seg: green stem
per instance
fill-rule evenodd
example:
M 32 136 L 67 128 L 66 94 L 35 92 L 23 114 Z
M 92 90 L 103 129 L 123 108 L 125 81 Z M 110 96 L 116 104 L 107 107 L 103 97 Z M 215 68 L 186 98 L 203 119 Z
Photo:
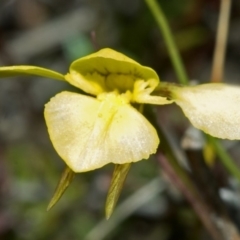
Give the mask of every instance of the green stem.
M 240 181 L 240 172 L 238 168 L 231 157 L 229 155 L 225 149 L 222 146 L 217 139 L 213 139 L 213 138 L 209 136 L 209 138 L 219 158 L 224 166 L 232 176 L 233 176 Z
M 188 78 L 184 67 L 178 50 L 174 41 L 173 38 L 172 34 L 165 16 L 159 4 L 157 4 L 156 0 L 145 0 L 152 14 L 157 22 L 158 25 L 163 35 L 166 44 L 174 67 L 180 83 L 187 85 L 188 81 Z

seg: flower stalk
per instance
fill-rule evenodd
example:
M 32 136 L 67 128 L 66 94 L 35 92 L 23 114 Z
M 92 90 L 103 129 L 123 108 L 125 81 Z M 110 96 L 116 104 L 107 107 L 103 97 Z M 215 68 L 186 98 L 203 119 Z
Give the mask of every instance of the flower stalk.
M 158 4 L 157 4 L 156 0 L 145 0 L 145 1 L 148 6 L 160 29 L 168 49 L 171 60 L 178 78 L 179 82 L 184 85 L 188 85 L 188 78 L 181 58 L 177 47 L 174 41 L 169 25 L 163 12 L 160 5 Z

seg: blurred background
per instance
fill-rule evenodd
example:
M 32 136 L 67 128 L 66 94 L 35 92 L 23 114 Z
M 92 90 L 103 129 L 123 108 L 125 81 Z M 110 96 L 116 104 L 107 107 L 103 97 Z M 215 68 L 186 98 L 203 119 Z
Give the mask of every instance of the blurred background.
M 86 239 L 91 240 L 112 239 L 116 240 L 121 239 L 130 240 L 134 239 L 149 240 L 191 240 L 210 239 L 196 215 L 180 193 L 168 180 L 155 158 L 135 164 L 131 169 L 118 204 L 119 208 L 108 221 L 104 221 L 104 205 L 114 165 L 109 165 L 93 172 L 78 174 L 62 198 L 54 208 L 47 213 L 46 209 L 65 166 L 53 148 L 49 139 L 43 116 L 44 104 L 57 93 L 63 90 L 80 91 L 63 82 L 35 77 L 0 79 L 0 239 L 13 240 L 44 240 L 48 239 L 65 240 Z M 66 74 L 71 61 L 104 47 L 109 47 L 126 54 L 143 64 L 154 68 L 162 80 L 176 82 L 177 78 L 174 72 L 161 34 L 144 0 L 19 0 L 0 0 L 0 66 L 27 64 L 41 66 Z M 200 83 L 209 81 L 210 77 L 220 1 L 216 0 L 159 0 L 168 19 L 188 73 L 191 79 L 196 80 Z M 240 74 L 240 1 L 233 1 L 227 50 L 225 80 L 232 83 L 238 83 Z M 189 124 L 179 109 L 173 105 L 154 109 L 158 121 L 165 127 L 178 150 L 182 137 Z M 218 178 L 230 180 L 223 166 L 217 166 Z M 231 142 L 229 149 L 234 157 L 239 156 L 239 146 Z M 235 214 L 236 222 L 239 224 L 239 215 Z M 226 181 L 222 180 L 222 186 L 226 186 Z M 239 187 L 233 178 L 233 185 Z

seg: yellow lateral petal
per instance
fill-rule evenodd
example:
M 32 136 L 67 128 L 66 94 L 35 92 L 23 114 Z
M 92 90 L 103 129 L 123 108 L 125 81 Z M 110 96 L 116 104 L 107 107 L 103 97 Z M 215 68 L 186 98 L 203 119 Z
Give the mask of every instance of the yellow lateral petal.
M 45 117 L 50 137 L 53 144 L 56 150 L 70 168 L 76 172 L 83 172 L 99 168 L 108 163 L 122 164 L 147 159 L 149 155 L 155 153 L 158 145 L 159 141 L 156 131 L 150 123 L 134 108 L 127 104 L 120 105 L 116 102 L 108 100 L 100 101 L 91 97 L 69 92 L 62 92 L 54 97 L 45 107 Z
M 150 79 L 146 81 L 140 79 L 135 81 L 134 86 L 133 97 L 133 101 L 138 102 L 136 103 L 154 104 L 161 105 L 170 104 L 174 102 L 171 100 L 169 100 L 165 97 L 150 95 L 159 84 L 159 82 L 155 79 Z
M 194 126 L 215 137 L 234 140 L 235 139 L 240 139 L 240 87 L 223 84 L 216 84 L 206 84 L 190 87 L 175 88 L 173 95 L 173 98 L 177 104 L 181 107 L 184 113 L 189 119 Z
M 70 71 L 72 72 L 65 75 L 65 79 L 72 85 L 80 89 L 89 94 L 97 96 L 97 95 L 106 91 L 105 81 L 105 77 L 95 72 L 96 73 L 91 74 L 83 75 L 78 72 L 74 71 Z
M 109 219 L 115 207 L 121 193 L 122 189 L 124 183 L 131 166 L 131 163 L 126 163 L 128 164 L 119 164 L 115 165 L 115 167 L 112 178 L 106 201 L 105 207 L 106 219 Z
M 35 66 L 9 66 L 7 67 L 0 67 L 0 78 L 13 77 L 13 76 L 26 75 L 35 75 L 58 80 L 62 80 L 65 81 L 64 75 L 63 75 L 59 73 L 48 69 Z

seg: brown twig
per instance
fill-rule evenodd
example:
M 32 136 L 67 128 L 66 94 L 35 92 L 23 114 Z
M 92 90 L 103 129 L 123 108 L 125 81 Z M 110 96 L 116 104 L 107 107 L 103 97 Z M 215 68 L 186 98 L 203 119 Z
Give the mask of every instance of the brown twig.
M 224 65 L 225 59 L 226 45 L 228 32 L 231 4 L 231 0 L 221 0 L 220 12 L 219 17 L 217 33 L 215 49 L 214 51 L 213 64 L 211 78 L 211 82 L 220 82 L 223 80 L 224 74 Z
M 212 219 L 214 214 L 211 212 L 209 208 L 205 205 L 200 196 L 197 196 L 196 192 L 194 193 L 188 189 L 186 185 L 178 175 L 172 166 L 163 154 L 158 154 L 157 158 L 162 168 L 169 177 L 170 181 L 181 191 L 188 201 L 192 206 L 194 210 L 197 214 L 208 231 L 211 235 L 214 240 L 224 240 L 223 236 L 221 234 L 218 229 L 215 225 Z

